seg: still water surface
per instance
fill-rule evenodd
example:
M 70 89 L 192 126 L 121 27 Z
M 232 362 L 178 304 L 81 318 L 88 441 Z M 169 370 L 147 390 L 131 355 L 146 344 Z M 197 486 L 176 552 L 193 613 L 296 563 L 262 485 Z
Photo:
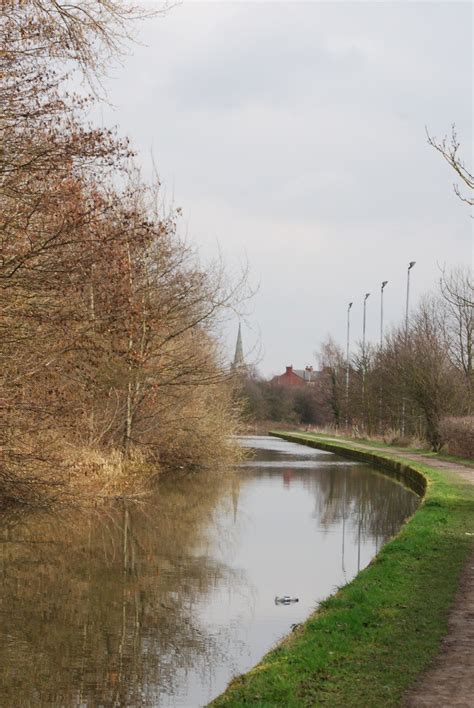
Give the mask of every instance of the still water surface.
M 419 499 L 408 489 L 364 464 L 349 462 L 330 454 L 273 438 L 255 437 L 240 440 L 256 453 L 231 474 L 202 474 L 162 480 L 153 497 L 140 505 L 124 503 L 101 511 L 63 515 L 5 516 L 0 520 L 0 706 L 201 706 L 220 693 L 232 677 L 251 668 L 280 637 L 291 631 L 291 625 L 303 621 L 324 598 L 366 566 L 383 543 L 415 509 Z M 300 602 L 285 606 L 273 602 L 276 595 L 298 596 Z

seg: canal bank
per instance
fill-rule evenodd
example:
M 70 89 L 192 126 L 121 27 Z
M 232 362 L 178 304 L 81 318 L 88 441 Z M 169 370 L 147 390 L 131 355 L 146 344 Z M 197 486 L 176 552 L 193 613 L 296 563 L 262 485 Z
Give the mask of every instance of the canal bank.
M 300 627 L 273 650 L 251 671 L 233 681 L 225 693 L 215 700 L 212 705 L 254 705 L 401 706 L 406 700 L 412 705 L 469 705 L 472 676 L 471 636 L 467 625 L 463 636 L 452 638 L 452 648 L 461 647 L 454 655 L 444 646 L 440 655 L 443 637 L 452 632 L 450 612 L 461 584 L 469 588 L 466 572 L 471 566 L 474 532 L 474 468 L 400 450 L 302 433 L 279 433 L 278 437 L 368 462 L 393 473 L 405 475 L 408 482 L 424 488 L 423 501 L 419 509 L 395 538 L 384 546 L 375 560 L 350 583 L 320 605 L 315 613 Z M 458 599 L 451 616 L 460 603 L 460 612 L 469 615 L 469 599 Z M 453 661 L 457 670 L 453 672 L 449 668 Z M 432 663 L 438 654 L 438 662 Z

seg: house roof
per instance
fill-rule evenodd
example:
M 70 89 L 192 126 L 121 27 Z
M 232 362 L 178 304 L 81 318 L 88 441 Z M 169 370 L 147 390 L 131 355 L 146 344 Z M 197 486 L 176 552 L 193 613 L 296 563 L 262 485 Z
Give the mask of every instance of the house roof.
M 293 370 L 297 375 L 305 381 L 315 381 L 321 375 L 321 371 L 312 369 L 310 370 L 306 369 L 302 370 L 296 369 L 298 370 Z
M 321 372 L 315 370 L 311 367 L 307 367 L 304 369 L 295 369 L 291 366 L 287 366 L 286 371 L 282 374 L 275 376 L 271 381 L 286 380 L 284 379 L 294 375 L 303 382 L 312 382 L 316 380 L 319 376 Z

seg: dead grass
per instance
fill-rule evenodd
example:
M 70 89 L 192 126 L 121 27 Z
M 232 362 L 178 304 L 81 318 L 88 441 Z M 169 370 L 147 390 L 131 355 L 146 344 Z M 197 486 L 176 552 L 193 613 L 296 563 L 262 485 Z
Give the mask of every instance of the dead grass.
M 159 471 L 159 466 L 146 461 L 144 454 L 137 450 L 133 450 L 129 459 L 125 459 L 120 451 L 111 449 L 96 449 L 85 446 L 69 444 L 55 434 L 49 432 L 39 436 L 18 435 L 19 443 L 0 449 L 0 507 L 4 508 L 16 505 L 37 508 L 47 508 L 66 505 L 95 506 L 103 501 L 118 498 L 143 496 L 149 489 L 152 480 Z
M 314 433 L 318 435 L 335 436 L 349 440 L 366 441 L 381 444 L 399 447 L 404 447 L 416 449 L 427 449 L 427 442 L 415 435 L 408 435 L 402 436 L 399 430 L 389 428 L 384 430 L 382 434 L 372 433 L 370 435 L 363 429 L 356 425 L 337 428 L 331 424 L 326 426 L 299 426 L 299 430 Z
M 23 435 L 21 448 L 8 449 L 8 459 L 0 448 L 0 509 L 17 505 L 35 508 L 46 508 L 66 506 L 95 507 L 115 499 L 140 499 L 147 495 L 152 489 L 157 476 L 166 472 L 191 471 L 220 468 L 231 465 L 240 460 L 245 452 L 232 436 L 224 437 L 221 430 L 212 437 L 198 426 L 182 427 L 180 437 L 176 436 L 175 447 L 168 445 L 162 460 L 139 447 L 131 450 L 127 459 L 120 450 L 109 448 L 93 448 L 86 445 L 67 443 L 56 435 L 48 434 L 37 440 Z
M 443 451 L 451 455 L 462 457 L 470 460 L 474 460 L 474 416 L 468 416 L 464 417 L 457 417 L 445 418 L 441 424 L 441 430 L 445 443 Z
M 91 502 L 95 505 L 104 501 L 117 498 L 137 498 L 145 495 L 149 490 L 152 479 L 161 471 L 158 463 L 150 464 L 140 450 L 132 450 L 130 457 L 126 460 L 119 450 L 102 450 L 78 447 L 69 450 L 70 463 L 68 467 L 68 476 L 64 497 L 71 496 L 80 503 L 86 504 Z
M 285 422 L 278 422 L 271 420 L 248 420 L 241 423 L 238 430 L 238 434 L 251 435 L 266 435 L 268 431 L 280 426 L 287 430 L 304 431 L 308 429 L 308 426 L 301 424 L 293 424 Z

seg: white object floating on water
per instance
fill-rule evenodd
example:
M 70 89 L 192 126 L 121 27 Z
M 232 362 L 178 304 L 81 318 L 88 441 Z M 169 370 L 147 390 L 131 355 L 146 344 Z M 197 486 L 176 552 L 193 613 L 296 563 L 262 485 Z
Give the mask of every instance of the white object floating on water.
M 285 604 L 285 605 L 297 602 L 299 602 L 299 598 L 288 596 L 290 595 L 286 595 L 284 596 L 275 596 L 274 600 L 275 604 Z

